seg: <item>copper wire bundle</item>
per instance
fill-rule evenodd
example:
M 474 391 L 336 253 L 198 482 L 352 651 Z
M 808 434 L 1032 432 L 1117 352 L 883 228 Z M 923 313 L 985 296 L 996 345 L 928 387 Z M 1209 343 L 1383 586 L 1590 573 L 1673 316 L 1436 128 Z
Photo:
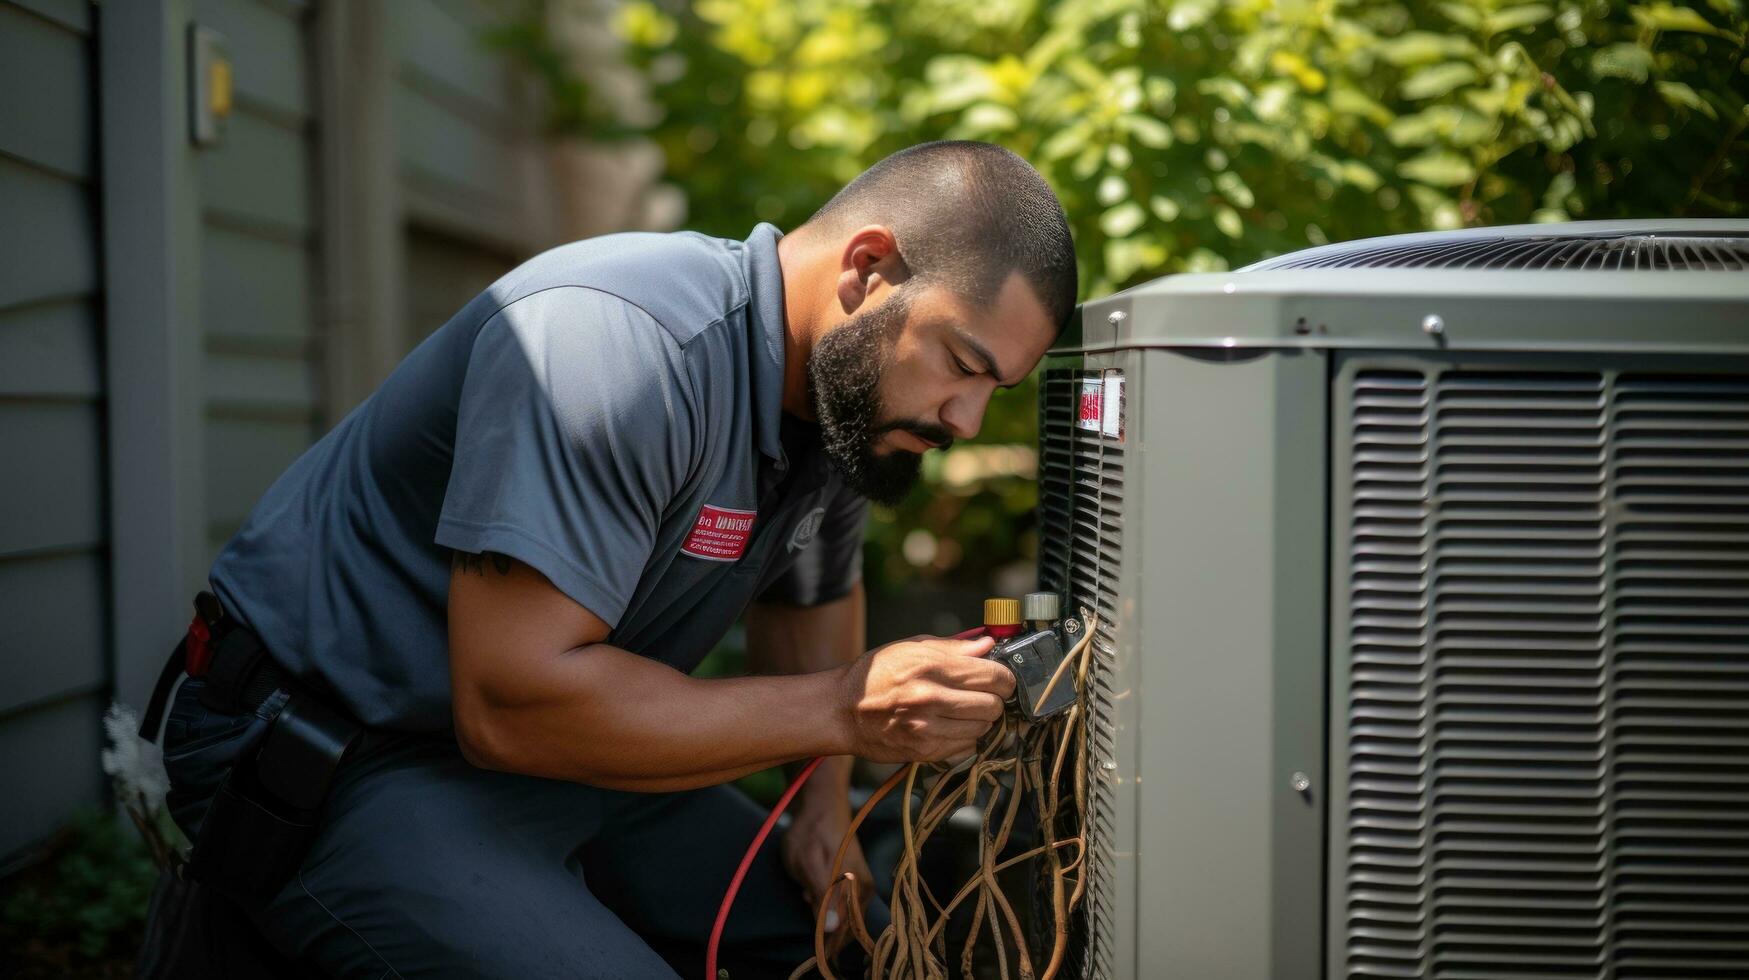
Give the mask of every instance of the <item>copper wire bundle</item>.
M 816 968 L 826 980 L 834 980 L 824 922 L 839 887 L 858 888 L 854 874 L 839 872 L 850 840 L 878 803 L 902 784 L 901 824 L 905 849 L 896 868 L 891 899 L 892 923 L 877 939 L 868 933 L 859 901 L 848 901 L 850 932 L 868 954 L 871 980 L 945 980 L 949 976 L 946 925 L 954 912 L 975 897 L 969 932 L 958 954 L 959 976 L 972 977 L 974 952 L 987 924 L 1002 980 L 1053 980 L 1067 952 L 1070 919 L 1086 892 L 1084 824 L 1087 778 L 1087 738 L 1085 724 L 1085 684 L 1098 619 L 1083 610 L 1085 633 L 1066 656 L 1039 699 L 1041 706 L 1057 684 L 1072 675 L 1078 696 L 1075 705 L 1042 723 L 1030 723 L 1011 711 L 981 740 L 974 755 L 957 763 L 913 763 L 896 772 L 859 808 L 834 859 L 831 885 L 822 898 L 816 919 L 815 956 L 794 970 L 793 980 Z M 979 871 L 944 904 L 921 878 L 919 857 L 930 836 L 960 807 L 973 805 L 985 788 L 990 791 L 979 833 Z M 1000 871 L 1042 857 L 1055 931 L 1048 960 L 1040 973 L 1032 962 L 1026 933 L 997 877 Z M 1032 793 L 1043 844 L 1002 858 L 1015 826 L 1024 793 Z M 1060 820 L 1063 805 L 1073 799 L 1072 821 Z M 912 810 L 919 783 L 928 783 L 919 806 Z M 1008 963 L 1007 940 L 1012 940 L 1017 962 Z M 1068 837 L 1057 834 L 1064 825 L 1074 829 Z M 1070 786 L 1062 786 L 1066 768 Z

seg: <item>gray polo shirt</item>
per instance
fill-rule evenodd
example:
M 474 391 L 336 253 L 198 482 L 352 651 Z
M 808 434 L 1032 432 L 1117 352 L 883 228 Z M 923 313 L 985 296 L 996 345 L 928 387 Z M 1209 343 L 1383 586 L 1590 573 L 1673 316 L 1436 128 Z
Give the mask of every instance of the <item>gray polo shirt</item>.
M 227 610 L 257 631 L 277 660 L 306 681 L 331 691 L 370 726 L 436 732 L 451 727 L 446 611 L 451 550 L 500 552 L 526 563 L 613 627 L 608 642 L 689 672 L 755 596 L 807 606 L 841 597 L 859 577 L 866 503 L 846 488 L 821 454 L 816 429 L 782 413 L 784 298 L 775 227 L 761 224 L 745 243 L 688 234 L 618 234 L 559 247 L 526 262 L 475 299 L 406 358 L 375 393 L 311 448 L 272 486 L 214 563 L 210 582 Z

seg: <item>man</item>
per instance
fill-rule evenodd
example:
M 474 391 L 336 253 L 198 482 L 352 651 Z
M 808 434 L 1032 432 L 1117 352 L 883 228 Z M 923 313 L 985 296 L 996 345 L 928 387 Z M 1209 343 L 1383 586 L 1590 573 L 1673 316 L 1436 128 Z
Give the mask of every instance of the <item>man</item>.
M 690 235 L 617 235 L 563 246 L 524 263 L 458 313 L 272 486 L 210 574 L 227 622 L 258 636 L 284 684 L 263 684 L 233 712 L 213 711 L 200 694 L 213 678 L 192 678 L 179 689 L 165 736 L 176 819 L 197 834 L 216 784 L 255 744 L 291 689 L 308 692 L 367 729 L 339 769 L 302 865 L 256 915 L 273 944 L 308 966 L 341 976 L 645 977 L 697 972 L 718 900 L 763 813 L 723 784 L 747 773 L 818 755 L 830 757 L 797 800 L 788 834 L 754 866 L 728 927 L 722 960 L 735 977 L 786 973 L 809 954 L 814 907 L 847 824 L 850 757 L 909 762 L 964 754 L 999 716 L 1013 678 L 981 655 L 990 643 L 918 638 L 864 653 L 860 550 L 866 500 L 897 501 L 914 482 L 921 453 L 976 434 L 991 393 L 1028 375 L 1071 311 L 1077 280 L 1069 232 L 1058 200 L 1028 164 L 994 145 L 951 141 L 913 147 L 876 164 L 788 237 L 763 224 L 743 243 Z M 702 680 L 687 675 L 744 611 L 752 677 Z M 847 865 L 868 879 L 860 852 Z

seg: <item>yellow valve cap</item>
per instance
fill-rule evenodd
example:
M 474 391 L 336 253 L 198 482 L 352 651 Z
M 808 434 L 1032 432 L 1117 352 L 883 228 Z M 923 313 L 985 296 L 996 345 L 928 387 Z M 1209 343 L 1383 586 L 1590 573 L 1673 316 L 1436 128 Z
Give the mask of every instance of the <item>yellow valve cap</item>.
M 989 598 L 984 601 L 984 626 L 1003 626 L 1020 625 L 1020 605 L 1018 600 L 1010 598 Z

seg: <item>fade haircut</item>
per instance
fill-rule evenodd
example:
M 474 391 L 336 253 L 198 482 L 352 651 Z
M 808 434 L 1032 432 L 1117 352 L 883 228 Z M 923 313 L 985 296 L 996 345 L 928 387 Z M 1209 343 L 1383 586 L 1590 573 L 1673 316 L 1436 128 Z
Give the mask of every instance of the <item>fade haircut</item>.
M 1054 192 L 1030 164 L 1006 148 L 978 141 L 936 141 L 900 150 L 875 164 L 832 197 L 807 223 L 844 232 L 869 224 L 885 225 L 895 235 L 900 259 L 918 281 L 944 284 L 972 302 L 991 303 L 1011 273 L 1019 272 L 1056 326 L 1064 324 L 1072 312 L 1078 288 L 1073 244 L 1064 212 Z

